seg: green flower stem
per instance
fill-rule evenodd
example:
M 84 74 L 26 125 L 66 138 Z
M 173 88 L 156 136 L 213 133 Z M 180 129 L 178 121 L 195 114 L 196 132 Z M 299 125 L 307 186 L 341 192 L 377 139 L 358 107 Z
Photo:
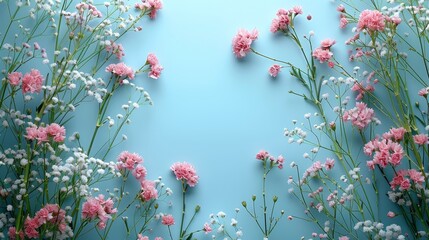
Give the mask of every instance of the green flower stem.
M 185 235 L 185 231 L 183 231 L 184 221 L 186 209 L 186 205 L 185 202 L 186 198 L 186 194 L 187 186 L 185 180 L 182 180 L 182 211 L 180 227 L 179 240 L 183 240 L 183 239 Z

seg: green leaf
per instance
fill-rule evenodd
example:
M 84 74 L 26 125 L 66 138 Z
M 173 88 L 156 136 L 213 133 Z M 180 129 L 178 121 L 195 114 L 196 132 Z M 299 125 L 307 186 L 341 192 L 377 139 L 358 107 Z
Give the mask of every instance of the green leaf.
M 185 239 L 187 240 L 191 240 L 193 235 L 193 233 L 192 233 Z

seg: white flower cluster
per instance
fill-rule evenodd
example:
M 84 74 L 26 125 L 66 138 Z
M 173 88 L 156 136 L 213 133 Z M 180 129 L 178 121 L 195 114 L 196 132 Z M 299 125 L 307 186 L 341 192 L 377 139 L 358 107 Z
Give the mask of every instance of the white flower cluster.
M 225 239 L 229 239 L 231 238 L 226 238 L 226 236 L 230 236 L 234 240 L 241 240 L 242 235 L 243 237 L 243 233 L 242 228 L 238 227 L 238 222 L 235 217 L 230 219 L 230 224 L 229 224 L 234 230 L 234 234 L 229 233 L 228 229 L 226 228 L 225 219 L 228 216 L 222 211 L 221 211 L 216 214 L 210 214 L 210 225 L 212 225 L 215 229 L 216 227 L 216 233 L 225 236 Z M 212 234 L 212 239 L 217 239 L 217 238 L 216 234 Z M 239 213 L 240 209 L 236 208 L 234 212 Z
M 401 228 L 399 225 L 393 224 L 389 225 L 385 227 L 383 223 L 379 222 L 373 222 L 369 220 L 365 220 L 367 221 L 358 222 L 354 227 L 355 231 L 361 229 L 365 234 L 369 234 L 373 237 L 371 238 L 378 240 L 378 239 L 393 240 L 391 239 L 406 240 L 405 236 L 401 234 Z

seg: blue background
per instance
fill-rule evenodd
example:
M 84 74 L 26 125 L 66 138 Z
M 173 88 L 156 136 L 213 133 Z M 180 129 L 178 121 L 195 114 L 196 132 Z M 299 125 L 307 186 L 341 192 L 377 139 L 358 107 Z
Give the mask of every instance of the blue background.
M 125 129 L 129 140 L 115 149 L 111 155 L 113 161 L 123 149 L 143 155 L 150 180 L 163 175 L 163 182 L 176 193 L 170 198 L 173 205 L 167 212 L 175 214 L 176 224 L 172 229 L 177 237 L 181 207 L 180 184 L 175 179 L 169 168 L 176 161 L 186 161 L 194 165 L 200 177 L 198 185 L 190 191 L 188 198 L 189 214 L 197 203 L 202 207 L 191 229 L 200 229 L 209 219 L 209 213 L 227 212 L 226 225 L 235 214 L 234 209 L 241 206 L 243 200 L 250 202 L 251 195 L 261 195 L 262 165 L 255 158 L 255 154 L 263 148 L 275 156 L 282 154 L 286 158 L 285 169 L 271 172 L 268 181 L 268 198 L 275 194 L 279 197 L 277 210 L 284 209 L 286 214 L 269 239 L 298 239 L 302 236 L 310 237 L 313 226 L 300 220 L 287 221 L 287 215 L 304 215 L 302 206 L 287 193 L 287 180 L 290 175 L 295 175 L 295 170 L 288 167 L 291 161 L 298 161 L 304 169 L 311 162 L 303 160 L 302 154 L 311 148 L 289 145 L 282 132 L 285 127 L 292 127 L 291 121 L 295 119 L 302 121 L 305 113 L 315 111 L 301 99 L 288 93 L 289 90 L 300 90 L 300 85 L 284 69 L 275 80 L 266 72 L 272 62 L 252 55 L 240 60 L 236 59 L 231 48 L 232 39 L 240 28 L 249 29 L 258 29 L 260 34 L 253 47 L 270 56 L 293 62 L 298 65 L 302 64 L 298 49 L 289 39 L 273 34 L 268 29 L 279 8 L 289 9 L 296 5 L 303 5 L 304 14 L 296 19 L 296 26 L 300 35 L 307 35 L 311 29 L 315 32 L 315 44 L 326 38 L 336 38 L 338 43 L 333 51 L 347 56 L 343 43 L 349 36 L 338 29 L 339 19 L 335 4 L 329 1 L 316 1 L 312 0 L 292 1 L 272 0 L 268 1 L 226 0 L 208 1 L 185 0 L 181 1 L 164 1 L 164 7 L 158 14 L 155 20 L 146 20 L 142 23 L 143 31 L 121 40 L 125 50 L 124 62 L 136 69 L 144 63 L 149 52 L 155 53 L 165 69 L 160 79 L 154 80 L 141 76 L 133 81 L 148 90 L 154 102 L 154 106 L 141 108 L 131 116 L 132 124 Z M 242 209 L 237 219 L 244 233 L 243 239 L 263 239 L 253 220 Z M 121 239 L 123 235 L 123 224 L 117 223 L 119 227 L 112 232 L 111 239 Z M 124 92 L 122 96 L 117 96 L 116 108 L 112 107 L 112 113 L 118 112 L 128 93 Z M 158 226 L 154 236 L 160 235 L 167 239 L 166 227 Z M 197 239 L 210 239 L 210 235 L 200 234 Z M 312 15 L 312 21 L 305 20 L 308 14 Z

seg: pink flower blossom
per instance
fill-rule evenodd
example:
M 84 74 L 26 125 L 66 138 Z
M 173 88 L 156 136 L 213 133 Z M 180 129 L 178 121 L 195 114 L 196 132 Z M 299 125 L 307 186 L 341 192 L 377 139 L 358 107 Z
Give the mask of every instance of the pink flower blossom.
M 278 31 L 283 31 L 287 30 L 291 22 L 291 19 L 290 12 L 284 9 L 279 9 L 276 15 L 277 17 L 272 20 L 272 25 L 271 23 L 270 31 L 274 33 Z
M 110 45 L 106 45 L 106 47 L 105 48 L 108 53 L 111 53 L 116 55 L 117 59 L 121 60 L 123 56 L 125 56 L 124 50 L 122 44 L 117 44 L 116 42 L 112 41 L 110 41 Z
M 303 13 L 302 6 L 294 6 L 291 11 L 294 13 L 296 14 L 294 15 L 302 14 Z
M 101 229 L 105 228 L 107 220 L 111 218 L 111 214 L 113 214 L 117 212 L 117 208 L 113 208 L 113 202 L 110 198 L 106 200 L 104 200 L 104 195 L 100 194 L 99 196 L 94 198 L 92 197 L 88 197 L 86 202 L 83 204 L 82 209 L 82 219 L 88 219 L 93 220 L 97 218 L 100 220 L 97 224 L 98 228 Z
M 426 134 L 417 134 L 419 135 L 414 135 L 413 138 L 415 143 L 419 145 L 423 145 L 428 144 L 428 135 Z
M 139 164 L 143 162 L 143 158 L 139 155 L 136 153 L 131 153 L 127 151 L 122 151 L 124 152 L 121 152 L 118 158 L 117 168 L 120 170 L 124 169 L 133 170 L 137 164 Z
M 158 59 L 155 54 L 151 53 L 147 56 L 147 59 L 146 63 L 150 65 L 149 77 L 153 78 L 154 79 L 158 79 L 160 75 L 163 68 L 159 63 Z
M 162 224 L 168 226 L 174 225 L 175 223 L 174 217 L 171 215 L 166 215 L 162 216 Z
M 260 150 L 256 155 L 256 159 L 258 160 L 262 160 L 262 161 L 269 157 L 270 156 L 268 152 L 264 150 Z
M 361 12 L 358 22 L 357 27 L 358 32 L 359 31 L 363 31 L 361 30 L 365 29 L 371 32 L 382 31 L 384 30 L 385 26 L 385 18 L 382 13 L 377 10 L 365 10 Z
M 140 165 L 139 165 L 134 169 L 133 174 L 133 176 L 138 180 L 143 181 L 146 176 L 147 172 L 146 168 Z
M 145 1 L 149 4 L 151 11 L 149 14 L 150 18 L 153 19 L 156 17 L 157 11 L 158 11 L 163 8 L 163 4 L 161 0 L 147 0 Z
M 423 184 L 424 180 L 425 180 L 423 175 L 421 174 L 423 173 L 414 169 L 409 169 L 408 172 L 408 174 L 411 180 L 415 183 L 421 186 Z
M 33 69 L 28 73 L 26 73 L 22 79 L 22 90 L 24 94 L 28 93 L 38 93 L 41 91 L 43 82 L 44 81 L 43 77 L 37 69 Z
M 196 172 L 193 166 L 190 164 L 186 162 L 175 162 L 170 168 L 173 172 L 175 175 L 177 180 L 184 180 L 190 187 L 194 187 L 198 182 L 198 177 Z
M 327 158 L 325 163 L 324 165 L 326 169 L 326 170 L 330 170 L 334 167 L 335 161 L 334 159 L 328 158 Z
M 399 142 L 400 141 L 403 139 L 404 135 L 406 132 L 405 128 L 401 127 L 399 128 L 391 128 L 390 131 L 389 131 L 395 141 Z
M 326 39 L 322 41 L 320 45 L 320 47 L 324 50 L 330 49 L 336 42 L 335 40 L 330 39 Z
M 339 5 L 338 5 L 336 9 L 337 9 L 338 12 L 345 12 L 345 7 L 341 4 Z
M 145 180 L 144 179 L 141 183 L 141 191 L 140 195 L 143 201 L 149 201 L 153 199 L 157 199 L 158 197 L 158 192 L 153 181 Z
M 65 126 L 60 126 L 60 125 L 56 123 L 52 123 L 46 127 L 46 131 L 50 137 L 53 137 L 53 140 L 56 142 L 63 142 L 65 138 L 66 131 L 64 127 Z
M 391 218 L 395 217 L 395 213 L 391 211 L 390 210 L 387 214 L 388 217 Z
M 284 158 L 281 154 L 279 157 L 278 155 L 276 162 L 277 166 L 279 169 L 283 169 L 284 159 Z
M 320 61 L 320 63 L 328 62 L 331 58 L 333 55 L 333 53 L 328 49 L 323 49 L 320 47 L 318 48 L 317 48 L 313 51 L 312 56 L 316 59 Z
M 419 90 L 418 95 L 426 98 L 427 97 L 429 93 L 429 89 L 427 88 L 421 88 L 423 89 Z
M 106 67 L 106 72 L 110 72 L 120 77 L 128 77 L 129 79 L 133 79 L 135 75 L 133 69 L 129 67 L 122 62 L 121 63 L 115 64 L 111 64 Z
M 138 234 L 137 240 L 149 240 L 149 237 L 145 236 L 141 235 L 143 234 Z
M 268 70 L 268 71 L 270 75 L 270 76 L 274 77 L 278 77 L 277 76 L 281 69 L 281 66 L 276 64 L 272 65 Z
M 351 121 L 354 126 L 361 130 L 364 128 L 373 120 L 374 116 L 374 110 L 370 108 L 368 108 L 366 104 L 362 102 L 358 102 L 357 104 L 356 102 L 356 107 L 347 111 L 344 112 L 343 117 L 342 116 L 343 121 Z
M 205 223 L 203 227 L 203 230 L 205 233 L 206 234 L 210 233 L 212 230 L 211 226 L 207 223 Z
M 17 236 L 16 229 L 15 227 L 10 227 L 8 230 L 8 235 L 11 240 L 17 239 L 16 238 L 16 234 Z M 18 234 L 20 239 L 24 239 L 24 233 L 23 231 L 19 231 L 19 233 Z
M 350 239 L 346 236 L 341 236 L 341 238 L 340 236 L 338 240 L 348 240 Z
M 348 21 L 346 17 L 341 17 L 340 20 L 340 28 L 343 29 L 344 28 L 348 25 Z
M 156 55 L 152 53 L 150 53 L 149 55 L 148 53 L 147 59 L 147 63 L 151 65 L 151 66 L 153 65 L 157 65 L 159 63 L 158 59 Z
M 247 53 L 251 51 L 251 46 L 252 42 L 258 38 L 258 31 L 256 30 L 251 31 L 253 32 L 246 31 L 248 30 L 241 29 L 233 39 L 233 51 L 237 58 L 241 58 L 245 57 Z
M 8 82 L 13 86 L 18 86 L 20 83 L 22 76 L 23 76 L 22 73 L 18 72 L 13 72 L 8 74 Z
M 149 76 L 150 78 L 157 79 L 159 78 L 161 73 L 163 69 L 163 67 L 161 65 L 157 64 L 156 65 L 152 65 L 150 69 Z

